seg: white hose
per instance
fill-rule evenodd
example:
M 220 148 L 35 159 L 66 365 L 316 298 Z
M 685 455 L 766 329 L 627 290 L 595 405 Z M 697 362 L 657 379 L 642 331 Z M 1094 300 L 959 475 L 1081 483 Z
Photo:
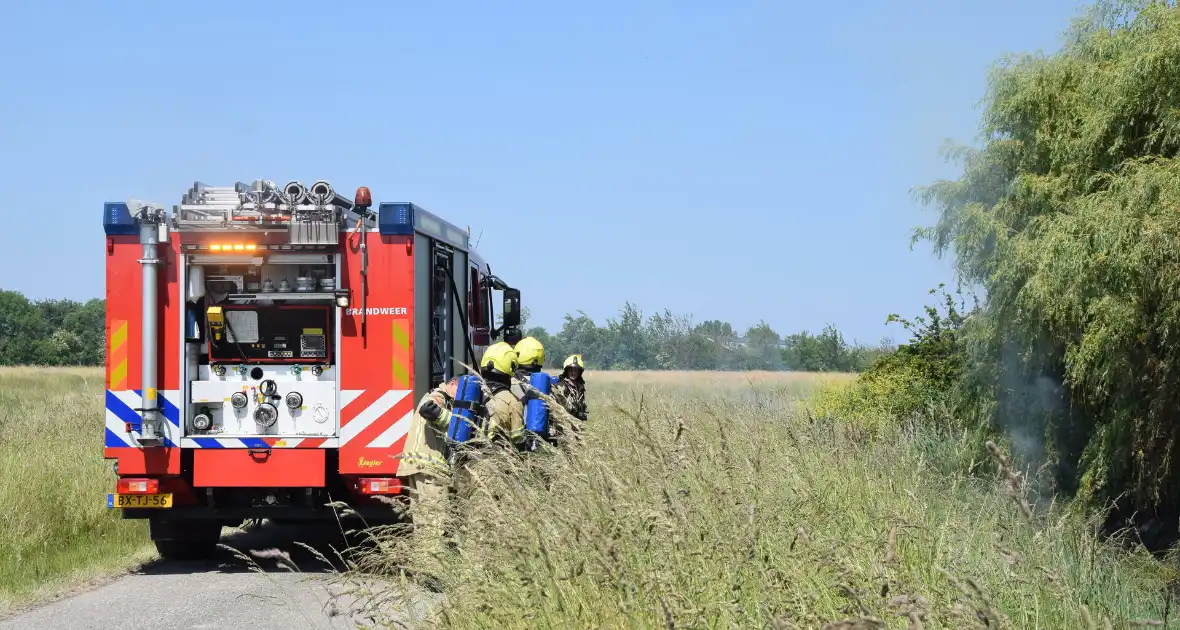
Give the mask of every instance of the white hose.
M 291 181 L 284 186 L 282 196 L 285 203 L 292 206 L 304 203 L 307 197 L 308 192 L 304 185 L 297 181 Z
M 319 180 L 314 183 L 309 190 L 308 197 L 313 203 L 324 205 L 331 203 L 334 200 L 335 194 L 329 182 L 323 180 Z

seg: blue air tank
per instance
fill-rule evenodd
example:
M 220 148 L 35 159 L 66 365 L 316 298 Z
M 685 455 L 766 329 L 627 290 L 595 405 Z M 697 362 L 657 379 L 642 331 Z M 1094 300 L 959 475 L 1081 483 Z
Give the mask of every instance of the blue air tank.
M 447 434 L 448 441 L 456 443 L 463 443 L 471 439 L 475 423 L 474 407 L 480 402 L 482 395 L 479 379 L 473 375 L 464 375 L 459 377 L 457 385 L 455 401 Z
M 524 414 L 525 426 L 526 430 L 538 435 L 546 435 L 548 424 L 548 409 L 544 400 L 535 396 L 528 399 Z M 550 376 L 542 371 L 530 375 L 530 385 L 538 391 L 546 395 L 550 394 L 552 381 Z

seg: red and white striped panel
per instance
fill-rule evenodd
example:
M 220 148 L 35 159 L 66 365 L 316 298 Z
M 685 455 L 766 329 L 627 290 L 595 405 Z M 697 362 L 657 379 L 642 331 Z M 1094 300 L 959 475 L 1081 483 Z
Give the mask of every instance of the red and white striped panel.
M 411 390 L 342 390 L 341 395 L 341 410 L 338 443 L 341 448 L 348 446 L 354 448 L 389 448 L 408 433 L 413 417 L 415 407 Z

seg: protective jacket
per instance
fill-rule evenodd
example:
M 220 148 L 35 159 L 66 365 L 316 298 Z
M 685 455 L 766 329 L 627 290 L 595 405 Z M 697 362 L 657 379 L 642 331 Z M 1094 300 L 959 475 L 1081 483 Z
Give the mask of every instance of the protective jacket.
M 418 473 L 435 473 L 448 470 L 448 466 L 445 458 L 446 440 L 446 432 L 450 422 L 450 417 L 457 386 L 457 378 L 451 381 L 443 383 L 424 395 L 417 405 L 407 437 L 407 441 L 398 470 L 399 475 L 410 475 Z M 442 409 L 441 418 L 435 422 L 422 416 L 421 410 L 428 400 L 432 401 Z
M 528 367 L 522 367 L 515 372 L 511 385 L 511 392 L 521 402 L 522 406 L 527 405 L 528 395 L 531 390 L 530 381 L 531 375 L 541 370 L 539 368 L 531 369 Z
M 579 420 L 586 421 L 588 417 L 588 412 L 586 404 L 585 381 L 580 375 L 576 377 L 564 376 L 558 380 L 553 389 L 553 396 L 562 406 L 566 411 Z
M 505 439 L 514 444 L 518 444 L 522 440 L 524 427 L 522 402 L 508 385 L 492 380 L 485 380 L 490 394 L 487 398 L 485 404 L 487 418 L 485 439 Z

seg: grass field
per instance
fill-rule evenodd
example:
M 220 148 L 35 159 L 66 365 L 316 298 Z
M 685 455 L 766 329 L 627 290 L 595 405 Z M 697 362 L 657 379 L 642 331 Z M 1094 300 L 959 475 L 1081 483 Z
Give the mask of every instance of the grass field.
M 104 384 L 101 369 L 0 368 L 0 507 L 0 600 L 0 613 L 40 595 L 55 591 L 151 557 L 146 528 L 141 522 L 120 520 L 105 507 L 105 495 L 115 484 L 111 463 L 103 460 L 102 445 Z
M 703 386 L 720 387 L 727 389 L 757 387 L 765 389 L 805 394 L 818 384 L 851 380 L 855 378 L 855 374 L 845 373 L 827 373 L 752 371 L 745 372 L 727 371 L 587 371 L 585 375 L 586 380 L 604 386 L 653 386 L 699 388 Z
M 573 458 L 548 455 L 503 459 L 500 471 L 484 472 L 458 532 L 459 547 L 428 558 L 405 537 L 385 534 L 360 571 L 338 579 L 369 589 L 373 572 L 385 578 L 381 597 L 365 600 L 379 619 L 405 592 L 401 570 L 436 574 L 448 597 L 436 624 L 459 628 L 628 628 L 745 627 L 828 628 L 1105 628 L 1129 628 L 1143 621 L 1169 622 L 1175 564 L 1156 561 L 1129 544 L 1121 548 L 1096 541 L 1091 525 L 1064 505 L 1039 505 L 1032 522 L 1026 522 L 995 472 L 973 477 L 961 473 L 985 453 L 978 437 L 894 429 L 870 440 L 853 425 L 807 417 L 796 404 L 819 381 L 848 379 L 848 375 L 695 373 L 589 373 L 592 415 L 585 440 Z M 110 465 L 101 458 L 102 380 L 99 370 L 0 369 L 0 499 L 7 508 L 0 525 L 0 609 L 152 556 L 143 522 L 118 520 L 101 502 L 114 481 Z
M 456 503 L 456 547 L 427 556 L 395 531 L 382 532 L 378 546 L 343 583 L 362 590 L 375 573 L 386 579 L 368 600 L 371 614 L 402 608 L 398 600 L 420 576 L 435 574 L 448 600 L 431 624 L 453 628 L 955 628 L 1084 628 L 1178 627 L 1169 614 L 1174 570 L 1129 544 L 1123 548 L 1096 540 L 1092 524 L 1065 505 L 1038 505 L 1029 523 L 1002 484 L 996 465 L 983 466 L 978 477 L 961 473 L 987 453 L 980 437 L 895 429 L 869 441 L 854 425 L 811 419 L 799 411 L 796 395 L 779 385 L 793 377 L 766 378 L 742 389 L 735 374 L 720 377 L 727 386 L 692 392 L 667 385 L 691 382 L 692 375 L 592 375 L 588 379 L 593 405 L 586 439 L 573 459 L 549 455 L 499 459 L 499 471 L 483 470 L 471 501 Z

